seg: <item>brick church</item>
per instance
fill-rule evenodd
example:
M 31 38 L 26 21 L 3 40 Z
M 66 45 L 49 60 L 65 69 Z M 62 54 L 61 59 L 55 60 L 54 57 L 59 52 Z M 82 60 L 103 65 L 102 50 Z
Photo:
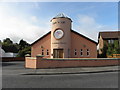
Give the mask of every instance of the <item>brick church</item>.
M 63 14 L 58 14 L 57 16 L 51 19 L 52 26 L 50 31 L 48 33 L 41 37 L 37 40 L 31 44 L 31 56 L 34 57 L 39 54 L 44 55 L 44 58 L 97 58 L 97 43 L 89 38 L 73 30 L 72 31 L 71 25 L 72 27 L 72 20 L 70 18 Z

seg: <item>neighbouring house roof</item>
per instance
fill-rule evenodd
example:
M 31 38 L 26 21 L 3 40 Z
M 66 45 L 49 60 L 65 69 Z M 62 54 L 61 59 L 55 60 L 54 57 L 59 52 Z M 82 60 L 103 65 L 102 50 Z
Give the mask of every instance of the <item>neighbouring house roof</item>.
M 98 44 L 98 43 L 91 39 L 77 32 L 73 30 L 70 31 L 72 32 L 84 38 L 85 38 L 90 41 L 96 44 Z M 48 33 L 41 37 L 37 40 L 31 44 L 31 46 L 38 42 L 38 41 L 42 39 L 51 33 L 51 31 L 48 32 Z
M 104 39 L 114 39 L 119 38 L 120 34 L 120 31 L 108 31 L 106 32 L 99 32 L 99 34 L 98 38 L 100 38 L 100 36 Z

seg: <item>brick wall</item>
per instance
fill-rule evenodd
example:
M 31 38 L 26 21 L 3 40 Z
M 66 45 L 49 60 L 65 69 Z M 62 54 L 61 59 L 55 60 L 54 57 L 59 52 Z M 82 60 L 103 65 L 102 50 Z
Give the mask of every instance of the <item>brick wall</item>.
M 69 59 L 49 59 L 41 58 L 37 58 L 31 61 L 31 58 L 26 58 L 26 66 L 25 64 L 26 68 L 49 68 L 64 67 L 83 67 L 84 65 L 84 67 L 88 66 L 86 67 L 90 66 L 94 67 L 92 66 L 108 66 L 113 65 L 117 65 L 120 63 L 118 61 L 120 60 L 116 58 L 109 58 L 111 59 L 105 58 L 107 59 L 103 58 L 104 59 L 100 58 L 102 59 L 97 58 L 99 59 L 95 58 L 97 59 L 93 58 L 89 59 L 84 59 L 76 58 L 78 59 L 75 58 L 71 59 L 73 58 Z M 27 63 L 32 62 L 29 64 Z M 33 65 L 34 64 L 36 65 Z

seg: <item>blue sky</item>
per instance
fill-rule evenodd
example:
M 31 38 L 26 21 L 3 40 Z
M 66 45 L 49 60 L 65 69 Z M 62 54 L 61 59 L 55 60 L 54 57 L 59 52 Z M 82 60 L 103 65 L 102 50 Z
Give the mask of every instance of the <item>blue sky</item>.
M 1 35 L 0 36 L 0 40 L 2 40 L 8 37 L 12 39 L 14 42 L 18 42 L 21 39 L 23 39 L 29 42 L 30 43 L 34 42 L 36 40 L 46 33 L 51 30 L 51 25 L 50 20 L 55 16 L 60 13 L 64 13 L 65 14 L 71 18 L 73 22 L 72 23 L 72 29 L 96 41 L 97 41 L 98 32 L 103 31 L 114 31 L 118 29 L 118 3 L 116 2 L 8 2 L 2 3 L 1 1 L 0 6 L 0 31 Z

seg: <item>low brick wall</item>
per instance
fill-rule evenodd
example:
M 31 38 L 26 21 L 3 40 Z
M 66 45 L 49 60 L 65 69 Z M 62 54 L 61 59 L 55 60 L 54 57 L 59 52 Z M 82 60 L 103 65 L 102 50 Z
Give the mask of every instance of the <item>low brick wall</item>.
M 36 64 L 37 66 L 37 61 L 35 57 L 29 58 L 30 57 L 26 57 L 25 63 L 25 67 L 28 68 L 37 68 L 37 67 Z
M 2 57 L 2 62 L 11 61 L 25 61 L 25 58 L 23 57 Z
M 86 67 L 91 66 L 91 67 L 96 66 L 105 66 L 118 65 L 119 63 L 119 59 L 117 58 L 92 58 L 88 59 L 90 58 L 85 59 L 81 58 L 83 59 L 78 58 L 76 59 L 77 58 L 65 59 L 50 59 L 40 58 L 32 59 L 29 57 L 26 58 L 26 63 L 25 67 L 28 68 L 49 68 L 64 67 L 84 67 L 82 66 Z

